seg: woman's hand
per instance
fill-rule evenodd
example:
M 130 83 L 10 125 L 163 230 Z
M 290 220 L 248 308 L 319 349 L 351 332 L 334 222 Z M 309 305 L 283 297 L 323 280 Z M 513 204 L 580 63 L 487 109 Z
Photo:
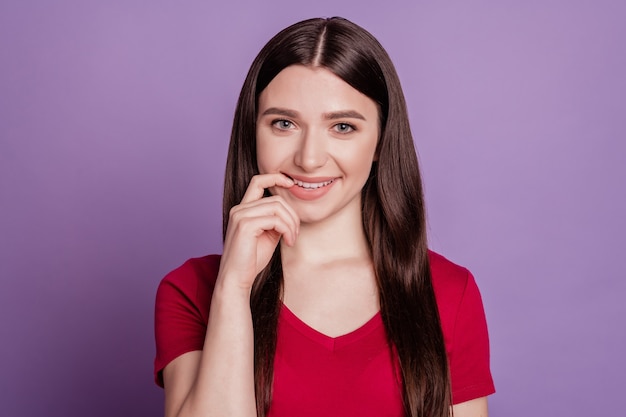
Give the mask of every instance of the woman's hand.
M 263 198 L 264 190 L 271 187 L 290 187 L 294 185 L 292 180 L 281 174 L 266 174 L 253 177 L 241 202 L 231 210 L 216 286 L 212 300 L 203 350 L 181 355 L 165 367 L 163 374 L 165 389 L 166 416 L 176 417 L 205 416 L 257 416 L 256 408 L 254 378 L 254 352 L 253 329 L 249 298 L 252 285 L 257 275 L 268 263 L 281 238 L 290 246 L 295 243 L 299 228 L 299 218 L 283 199 L 277 196 Z
M 293 209 L 280 196 L 263 197 L 265 189 L 272 187 L 281 187 L 288 188 L 294 185 L 293 181 L 285 175 L 276 173 L 257 175 L 253 177 L 240 204 L 231 209 L 218 278 L 218 282 L 222 284 L 230 283 L 249 291 L 259 272 L 268 264 L 281 237 L 287 245 L 294 246 L 299 230 L 299 218 Z

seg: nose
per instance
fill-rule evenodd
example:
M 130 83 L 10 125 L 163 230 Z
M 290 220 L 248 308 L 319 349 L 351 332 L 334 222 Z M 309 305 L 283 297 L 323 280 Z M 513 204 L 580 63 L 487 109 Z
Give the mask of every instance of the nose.
M 313 171 L 325 165 L 328 159 L 327 148 L 327 142 L 323 135 L 314 132 L 310 130 L 305 130 L 302 135 L 299 148 L 295 154 L 294 159 L 295 164 L 305 171 Z

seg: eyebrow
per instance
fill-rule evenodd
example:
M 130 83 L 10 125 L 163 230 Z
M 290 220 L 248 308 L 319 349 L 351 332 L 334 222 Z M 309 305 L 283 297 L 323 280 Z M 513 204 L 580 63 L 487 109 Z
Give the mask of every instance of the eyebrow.
M 361 114 L 353 110 L 346 110 L 344 111 L 339 111 L 326 113 L 323 115 L 324 119 L 329 120 L 342 119 L 349 118 L 360 119 L 366 121 L 365 117 Z
M 297 118 L 299 115 L 299 113 L 295 111 L 274 107 L 273 107 L 266 109 L 262 114 L 262 116 L 269 115 L 277 115 L 284 116 L 292 118 Z
M 329 112 L 323 114 L 323 119 L 328 120 L 333 120 L 349 118 L 359 119 L 366 121 L 365 117 L 360 113 L 356 111 L 352 110 L 344 110 L 342 111 Z M 295 111 L 287 109 L 274 107 L 270 107 L 263 112 L 261 116 L 270 115 L 276 115 L 288 117 L 295 118 L 299 117 L 299 113 Z

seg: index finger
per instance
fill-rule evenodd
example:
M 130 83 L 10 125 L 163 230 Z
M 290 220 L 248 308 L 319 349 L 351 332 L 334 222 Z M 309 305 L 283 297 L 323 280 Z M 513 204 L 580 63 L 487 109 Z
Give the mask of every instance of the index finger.
M 278 186 L 288 188 L 294 185 L 294 182 L 290 178 L 283 174 L 279 173 L 273 174 L 262 174 L 253 176 L 243 197 L 240 203 L 245 203 L 258 200 L 262 198 L 264 194 L 264 190 L 271 187 Z

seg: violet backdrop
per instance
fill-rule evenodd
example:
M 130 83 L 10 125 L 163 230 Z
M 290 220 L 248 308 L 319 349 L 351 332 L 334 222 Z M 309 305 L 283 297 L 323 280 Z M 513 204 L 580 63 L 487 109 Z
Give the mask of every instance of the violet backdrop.
M 0 414 L 5 417 L 162 416 L 162 392 L 152 382 L 154 294 L 160 278 L 188 258 L 221 251 L 221 195 L 226 149 L 235 101 L 249 64 L 260 47 L 280 28 L 307 17 L 342 15 L 369 29 L 390 52 L 402 80 L 425 181 L 431 247 L 472 270 L 481 289 L 490 328 L 493 372 L 498 392 L 490 398 L 491 416 L 567 416 L 620 415 L 626 352 L 624 259 L 626 198 L 626 75 L 626 7 L 622 1 L 452 2 L 321 0 L 298 4 L 292 1 L 53 1 L 3 0 L 0 6 Z

